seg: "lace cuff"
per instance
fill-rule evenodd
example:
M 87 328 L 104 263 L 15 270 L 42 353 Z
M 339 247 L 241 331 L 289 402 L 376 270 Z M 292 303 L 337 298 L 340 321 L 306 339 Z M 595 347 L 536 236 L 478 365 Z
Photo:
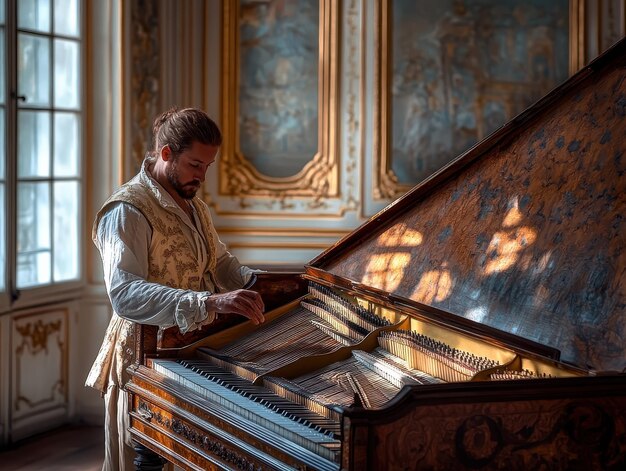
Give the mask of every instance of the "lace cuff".
M 207 312 L 205 301 L 212 294 L 209 292 L 195 292 L 191 291 L 186 293 L 182 296 L 177 304 L 175 317 L 175 321 L 179 328 L 182 334 L 192 331 L 212 322 L 215 318 L 215 312 Z

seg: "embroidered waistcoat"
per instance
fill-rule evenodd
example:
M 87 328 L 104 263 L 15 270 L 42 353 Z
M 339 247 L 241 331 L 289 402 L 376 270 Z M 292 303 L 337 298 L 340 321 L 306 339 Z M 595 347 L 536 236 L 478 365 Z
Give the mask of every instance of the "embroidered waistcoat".
M 201 224 L 200 230 L 204 233 L 208 246 L 209 260 L 208 267 L 200 267 L 195 256 L 195 250 L 181 228 L 184 223 L 176 214 L 160 204 L 158 191 L 143 169 L 141 173 L 119 188 L 104 204 L 96 217 L 92 234 L 96 242 L 97 228 L 102 216 L 110 205 L 116 202 L 124 202 L 132 205 L 144 215 L 152 229 L 152 236 L 149 249 L 149 274 L 147 280 L 175 288 L 199 291 L 215 291 L 215 272 L 216 264 L 212 225 L 208 206 L 199 197 L 193 198 L 192 202 Z M 87 378 L 86 385 L 97 389 L 104 393 L 110 383 L 123 387 L 129 379 L 125 369 L 135 361 L 135 324 L 113 313 L 102 346 Z M 205 276 L 207 269 L 209 276 Z

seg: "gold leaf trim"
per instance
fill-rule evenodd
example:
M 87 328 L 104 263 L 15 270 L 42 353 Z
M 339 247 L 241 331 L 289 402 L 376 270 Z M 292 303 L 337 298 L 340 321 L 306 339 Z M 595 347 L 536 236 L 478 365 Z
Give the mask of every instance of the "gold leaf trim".
M 319 102 L 318 151 L 298 174 L 291 177 L 277 178 L 261 174 L 239 149 L 238 116 L 238 97 L 239 74 L 239 55 L 238 32 L 239 0 L 223 0 L 223 33 L 224 43 L 222 60 L 223 74 L 222 80 L 223 88 L 222 117 L 222 125 L 224 137 L 219 165 L 219 194 L 239 197 L 242 210 L 252 205 L 246 199 L 261 196 L 270 197 L 281 204 L 282 209 L 290 209 L 290 205 L 285 198 L 298 197 L 312 198 L 308 206 L 314 209 L 325 206 L 324 199 L 339 196 L 338 117 L 338 71 L 339 43 L 338 39 L 339 3 L 329 0 L 320 0 L 320 25 L 319 48 L 320 53 L 319 88 Z

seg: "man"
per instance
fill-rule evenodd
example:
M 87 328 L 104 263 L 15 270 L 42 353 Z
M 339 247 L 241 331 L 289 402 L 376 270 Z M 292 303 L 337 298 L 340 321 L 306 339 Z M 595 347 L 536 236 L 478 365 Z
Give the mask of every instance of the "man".
M 218 314 L 244 316 L 255 324 L 263 323 L 263 303 L 258 293 L 241 289 L 253 271 L 240 265 L 237 259 L 229 253 L 215 232 L 208 207 L 196 194 L 221 145 L 221 134 L 216 124 L 201 110 L 189 108 L 180 110 L 171 109 L 156 119 L 153 128 L 155 149 L 147 154 L 139 174 L 115 191 L 97 214 L 93 229 L 93 238 L 102 258 L 106 288 L 114 311 L 100 351 L 85 384 L 99 389 L 105 397 L 105 461 L 102 470 L 133 469 L 134 452 L 128 432 L 128 401 L 124 387 L 128 380 L 127 367 L 134 362 L 134 323 L 150 324 L 164 328 L 176 325 L 183 334 L 213 321 Z

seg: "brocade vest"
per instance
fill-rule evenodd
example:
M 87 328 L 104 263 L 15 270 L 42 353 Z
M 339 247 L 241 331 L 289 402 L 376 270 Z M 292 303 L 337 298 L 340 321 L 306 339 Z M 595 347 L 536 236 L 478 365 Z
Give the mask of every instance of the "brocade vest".
M 198 291 L 219 291 L 215 275 L 216 262 L 212 223 L 208 206 L 198 197 L 193 198 L 192 202 L 201 225 L 198 229 L 204 234 L 208 247 L 209 260 L 208 267 L 200 267 L 195 255 L 195 250 L 181 228 L 184 223 L 178 215 L 160 203 L 161 193 L 144 169 L 148 163 L 144 162 L 142 170 L 139 174 L 115 191 L 103 205 L 96 217 L 92 232 L 94 243 L 97 239 L 97 228 L 102 216 L 113 203 L 124 202 L 136 207 L 147 220 L 152 230 L 152 235 L 149 248 L 149 274 L 147 280 L 174 288 Z M 135 361 L 135 324 L 113 313 L 100 350 L 86 380 L 86 386 L 94 387 L 104 393 L 110 383 L 123 387 L 129 379 L 126 369 Z

